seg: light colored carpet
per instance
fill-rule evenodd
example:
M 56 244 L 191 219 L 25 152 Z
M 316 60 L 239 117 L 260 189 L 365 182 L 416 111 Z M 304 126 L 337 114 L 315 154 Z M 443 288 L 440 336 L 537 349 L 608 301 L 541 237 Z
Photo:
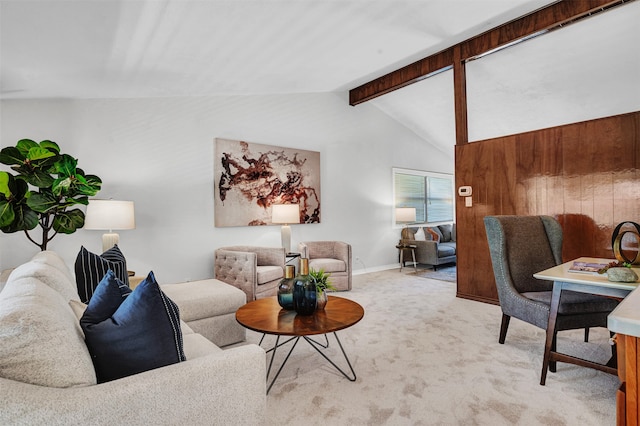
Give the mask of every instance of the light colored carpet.
M 268 396 L 266 419 L 270 425 L 578 425 L 615 425 L 615 393 L 618 386 L 617 377 L 585 368 L 559 363 L 557 373 L 549 373 L 545 387 L 539 385 L 544 335 L 543 331 L 517 320 L 512 320 L 505 345 L 497 344 L 501 314 L 500 307 L 455 297 L 455 284 L 423 278 L 396 270 L 354 276 L 354 290 L 337 294 L 356 301 L 366 309 L 363 321 L 338 334 L 357 374 L 356 382 L 346 380 L 304 341 L 299 343 Z M 558 349 L 602 362 L 609 358 L 608 332 L 603 329 L 593 329 L 590 343 L 581 342 L 582 331 L 559 332 Z M 335 340 L 330 338 L 330 354 L 346 369 Z M 257 344 L 261 335 L 249 331 L 247 340 Z

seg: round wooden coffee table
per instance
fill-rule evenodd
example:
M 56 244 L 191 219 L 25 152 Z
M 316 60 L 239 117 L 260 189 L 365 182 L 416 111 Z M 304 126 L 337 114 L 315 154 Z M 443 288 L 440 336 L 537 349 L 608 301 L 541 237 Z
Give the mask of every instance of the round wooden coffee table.
M 357 303 L 348 299 L 334 296 L 328 296 L 328 302 L 324 310 L 320 310 L 309 316 L 297 315 L 295 311 L 283 310 L 278 303 L 276 297 L 261 299 L 250 302 L 239 308 L 236 313 L 236 319 L 240 324 L 249 329 L 263 334 L 260 345 L 266 334 L 277 336 L 275 344 L 267 352 L 272 352 L 267 374 L 268 381 L 277 349 L 281 346 L 293 341 L 294 342 L 267 389 L 267 394 L 282 370 L 301 337 L 308 342 L 313 348 L 350 381 L 356 381 L 355 372 L 348 358 L 336 333 L 338 331 L 352 326 L 361 320 L 364 315 L 364 308 Z M 329 347 L 329 342 L 327 334 L 333 334 L 351 371 L 351 376 L 346 373 L 321 350 Z M 325 334 L 326 344 L 322 344 L 308 336 Z M 293 336 L 281 343 L 280 341 L 281 336 Z

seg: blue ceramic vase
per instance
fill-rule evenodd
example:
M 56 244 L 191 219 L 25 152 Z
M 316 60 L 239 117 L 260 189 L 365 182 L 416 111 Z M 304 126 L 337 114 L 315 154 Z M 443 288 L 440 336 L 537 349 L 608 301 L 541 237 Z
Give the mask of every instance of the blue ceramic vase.
M 280 281 L 277 294 L 278 302 L 281 307 L 286 310 L 294 310 L 293 297 L 293 288 L 295 280 L 295 267 L 292 265 L 287 265 L 285 268 L 285 277 Z
M 316 287 L 315 283 L 309 274 L 308 258 L 302 258 L 300 261 L 300 273 L 296 277 L 294 281 L 293 292 L 293 306 L 298 315 L 311 315 L 315 312 L 317 303 Z

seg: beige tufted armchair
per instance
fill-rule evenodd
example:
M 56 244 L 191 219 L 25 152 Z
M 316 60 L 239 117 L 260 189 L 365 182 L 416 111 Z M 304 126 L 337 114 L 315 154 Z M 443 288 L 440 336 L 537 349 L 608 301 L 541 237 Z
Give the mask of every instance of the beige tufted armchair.
M 219 248 L 215 251 L 214 268 L 215 278 L 226 283 L 234 286 L 244 291 L 247 297 L 247 301 L 252 301 L 258 299 L 277 295 L 277 288 L 280 281 L 284 276 L 285 254 L 284 248 L 259 247 L 251 246 L 232 246 Z
M 336 289 L 340 291 L 352 290 L 352 253 L 351 246 L 345 242 L 337 241 L 311 241 L 309 242 L 301 242 L 298 247 L 302 257 L 309 259 L 309 267 L 317 270 L 321 269 L 330 274 L 330 278 L 331 282 Z

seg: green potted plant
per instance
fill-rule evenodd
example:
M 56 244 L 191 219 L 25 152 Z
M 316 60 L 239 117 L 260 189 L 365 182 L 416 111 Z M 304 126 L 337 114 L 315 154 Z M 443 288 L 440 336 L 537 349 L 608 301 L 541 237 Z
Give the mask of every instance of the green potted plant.
M 0 170 L 0 230 L 5 233 L 24 232 L 28 239 L 43 251 L 47 249 L 47 245 L 58 233 L 71 234 L 84 225 L 85 214 L 76 205 L 88 205 L 90 196 L 94 196 L 100 190 L 102 182 L 100 178 L 94 175 L 88 175 L 81 169 L 77 167 L 77 160 L 66 154 L 60 154 L 60 149 L 56 142 L 46 140 L 38 143 L 29 139 L 22 139 L 13 147 L 7 147 L 0 150 L 0 163 L 9 165 L 16 175 Z M 29 232 L 39 226 L 42 233 L 41 242 L 36 241 Z
M 330 273 L 326 273 L 322 268 L 318 270 L 311 268 L 309 274 L 316 287 L 317 309 L 324 309 L 328 300 L 326 293 L 327 290 L 335 291 L 337 289 L 330 283 Z

